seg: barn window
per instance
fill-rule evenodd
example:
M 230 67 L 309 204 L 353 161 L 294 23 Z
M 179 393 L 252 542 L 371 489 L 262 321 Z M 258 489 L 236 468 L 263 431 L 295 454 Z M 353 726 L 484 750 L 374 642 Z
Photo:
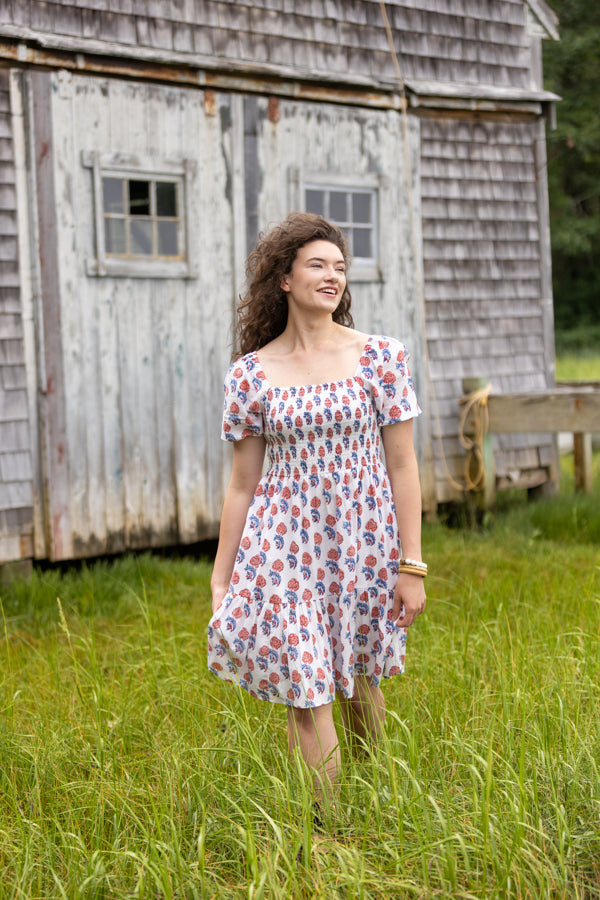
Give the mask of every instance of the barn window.
M 341 227 L 349 240 L 351 255 L 356 263 L 375 263 L 377 256 L 376 239 L 377 193 L 375 189 L 365 188 L 327 187 L 314 184 L 305 184 L 305 208 L 307 212 L 312 212 L 323 216 Z
M 191 274 L 186 256 L 186 178 L 189 169 L 183 164 L 163 164 L 121 154 L 90 154 L 84 154 L 84 164 L 92 168 L 93 174 L 95 202 L 96 258 L 88 261 L 88 274 L 147 277 L 186 277 Z
M 353 281 L 373 282 L 382 280 L 382 270 L 380 234 L 381 200 L 387 182 L 385 176 L 373 173 L 351 174 L 329 172 L 307 171 L 291 165 L 288 169 L 288 203 L 290 209 L 300 209 L 322 215 L 340 226 L 348 238 L 352 257 L 351 277 Z

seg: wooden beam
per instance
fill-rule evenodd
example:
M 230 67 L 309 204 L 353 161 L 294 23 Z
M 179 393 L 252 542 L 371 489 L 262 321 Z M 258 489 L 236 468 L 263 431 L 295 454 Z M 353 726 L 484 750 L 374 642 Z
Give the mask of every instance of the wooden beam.
M 575 491 L 591 494 L 593 481 L 592 470 L 592 434 L 575 433 L 573 437 L 574 439 L 574 480 Z
M 494 433 L 558 433 L 562 432 L 585 433 L 600 433 L 600 391 L 587 389 L 575 390 L 563 390 L 557 389 L 538 393 L 520 394 L 490 395 L 488 399 L 489 419 L 489 430 Z

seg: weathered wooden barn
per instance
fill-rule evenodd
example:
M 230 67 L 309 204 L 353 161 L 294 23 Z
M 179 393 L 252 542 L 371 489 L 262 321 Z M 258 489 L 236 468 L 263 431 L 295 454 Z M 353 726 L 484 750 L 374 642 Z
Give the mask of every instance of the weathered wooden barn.
M 555 17 L 543 0 L 275 0 L 5 0 L 0 7 L 0 562 L 32 557 L 59 560 L 146 546 L 193 542 L 216 534 L 228 465 L 228 452 L 219 439 L 223 376 L 229 360 L 234 303 L 242 284 L 243 261 L 259 230 L 294 209 L 318 210 L 346 227 L 353 246 L 352 287 L 357 328 L 401 336 L 412 350 L 414 376 L 426 415 L 419 421 L 418 438 L 426 510 L 461 493 L 448 474 L 460 479 L 464 455 L 458 441 L 459 397 L 464 376 L 489 376 L 496 391 L 541 389 L 552 385 L 554 354 L 544 128 L 555 98 L 542 90 L 541 39 L 557 37 Z M 501 484 L 533 486 L 553 478 L 554 442 L 545 435 L 522 435 L 496 443 L 497 478 Z

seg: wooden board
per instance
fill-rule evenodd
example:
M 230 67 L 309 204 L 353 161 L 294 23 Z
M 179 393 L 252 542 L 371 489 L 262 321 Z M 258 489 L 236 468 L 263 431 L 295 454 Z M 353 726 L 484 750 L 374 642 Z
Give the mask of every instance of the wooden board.
M 530 394 L 518 394 L 492 395 L 488 398 L 489 420 L 489 430 L 494 433 L 530 433 L 535 432 L 558 433 L 564 432 L 585 433 L 600 433 L 600 391 L 588 390 L 556 390 Z

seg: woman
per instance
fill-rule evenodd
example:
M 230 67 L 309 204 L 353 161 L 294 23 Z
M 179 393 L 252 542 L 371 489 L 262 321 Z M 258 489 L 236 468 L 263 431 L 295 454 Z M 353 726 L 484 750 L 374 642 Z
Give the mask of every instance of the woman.
M 359 739 L 375 742 L 382 732 L 385 710 L 380 679 L 403 672 L 406 629 L 424 609 L 426 565 L 420 560 L 421 501 L 411 419 L 420 413 L 409 374 L 405 346 L 393 339 L 354 331 L 346 275 L 348 248 L 340 229 L 317 215 L 294 213 L 260 240 L 247 265 L 248 291 L 239 308 L 239 359 L 230 367 L 225 384 L 223 437 L 233 442 L 233 469 L 223 508 L 219 542 L 211 584 L 213 616 L 209 625 L 209 668 L 222 678 L 236 682 L 257 698 L 288 704 L 288 740 L 290 752 L 298 748 L 314 774 L 316 795 L 327 801 L 334 793 L 340 766 L 339 744 L 332 716 L 332 700 L 339 695 L 345 727 Z M 380 439 L 385 452 L 386 467 L 380 457 Z M 270 463 L 263 477 L 265 449 Z

